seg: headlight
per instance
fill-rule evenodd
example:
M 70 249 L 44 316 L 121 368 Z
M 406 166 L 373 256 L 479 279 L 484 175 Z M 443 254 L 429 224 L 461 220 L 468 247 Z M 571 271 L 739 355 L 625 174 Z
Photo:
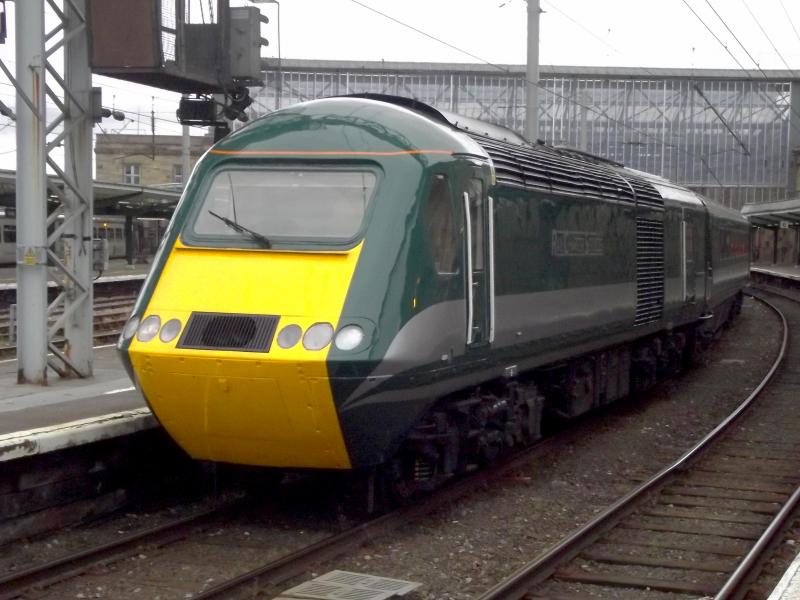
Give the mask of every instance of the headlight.
M 303 337 L 303 346 L 308 350 L 320 350 L 329 344 L 333 336 L 333 326 L 329 323 L 316 323 L 309 328 L 305 333 Z
M 122 332 L 122 339 L 126 340 L 131 338 L 135 334 L 140 322 L 139 316 L 133 316 L 126 323 Z
M 340 350 L 348 351 L 356 348 L 360 345 L 364 338 L 364 333 L 361 327 L 357 325 L 347 325 L 339 330 L 335 338 L 335 346 Z
M 162 342 L 167 343 L 173 340 L 181 331 L 181 322 L 177 319 L 169 319 L 161 329 L 159 334 L 159 338 Z
M 161 324 L 160 317 L 156 315 L 150 315 L 142 321 L 138 328 L 136 336 L 140 342 L 147 342 L 153 339 L 158 333 Z
M 297 324 L 291 324 L 284 327 L 279 333 L 277 337 L 277 342 L 280 347 L 284 349 L 289 349 L 296 345 L 302 336 L 302 329 Z

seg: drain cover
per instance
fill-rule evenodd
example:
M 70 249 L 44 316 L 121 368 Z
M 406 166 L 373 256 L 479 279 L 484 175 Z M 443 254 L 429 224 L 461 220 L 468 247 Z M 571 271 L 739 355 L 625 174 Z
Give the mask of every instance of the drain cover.
M 322 600 L 383 600 L 397 596 L 402 596 L 412 591 L 422 584 L 418 583 L 364 574 L 335 570 L 301 584 L 282 593 L 281 598 L 306 598 Z

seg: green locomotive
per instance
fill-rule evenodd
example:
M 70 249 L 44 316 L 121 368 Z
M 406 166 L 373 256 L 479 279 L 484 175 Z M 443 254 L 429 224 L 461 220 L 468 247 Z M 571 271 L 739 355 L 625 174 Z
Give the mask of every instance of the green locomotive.
M 284 468 L 356 469 L 378 467 L 404 492 L 430 488 L 453 475 L 492 460 L 503 448 L 537 439 L 543 410 L 570 418 L 635 391 L 647 390 L 662 374 L 674 372 L 738 311 L 749 268 L 749 228 L 744 218 L 668 181 L 577 152 L 530 144 L 509 130 L 440 111 L 412 99 L 368 95 L 324 99 L 292 106 L 257 120 L 216 144 L 197 164 L 118 346 L 124 362 L 162 425 L 194 458 Z

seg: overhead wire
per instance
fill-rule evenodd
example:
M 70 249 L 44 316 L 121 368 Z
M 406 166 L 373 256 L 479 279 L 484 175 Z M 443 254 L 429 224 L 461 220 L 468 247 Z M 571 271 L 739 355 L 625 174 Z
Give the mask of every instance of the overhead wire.
M 753 19 L 764 36 L 767 40 L 775 52 L 792 75 L 796 78 L 796 75 L 787 62 L 784 58 L 782 54 L 777 48 L 770 37 L 766 32 L 760 22 L 756 16 L 752 11 L 745 0 L 742 0 L 742 4 L 746 7 L 745 8 Z
M 613 46 L 607 41 L 602 38 L 562 10 L 555 4 L 545 3 L 548 9 L 553 10 L 561 15 L 600 42 L 615 52 L 620 54 L 619 50 Z
M 617 54 L 623 55 L 618 49 L 602 38 L 578 21 L 556 6 L 555 4 L 545 3 L 546 7 L 559 13 L 568 20 L 599 41 L 609 48 Z M 745 155 L 750 153 L 741 143 L 737 135 L 733 132 L 728 124 L 717 113 L 717 117 L 731 134 L 741 147 L 745 148 Z M 734 146 L 723 151 L 714 154 L 732 152 L 740 152 L 739 147 Z M 655 78 L 660 77 L 648 68 L 643 66 L 642 69 Z M 715 113 L 717 112 L 708 99 L 704 97 L 705 102 L 710 106 Z M 680 133 L 670 133 L 670 137 L 674 138 L 679 137 Z M 658 110 L 658 107 L 648 98 L 647 98 L 651 105 Z M 705 107 L 696 114 L 700 114 L 706 110 Z
M 727 46 L 716 34 L 695 10 L 691 6 L 687 0 L 681 0 L 706 29 L 715 39 L 728 53 L 744 72 L 749 73 L 749 70 L 745 69 Z M 754 63 L 761 74 L 769 83 L 769 77 L 735 35 L 725 21 L 714 8 L 711 4 L 709 0 L 705 0 L 708 5 L 741 47 Z M 785 109 L 780 106 L 775 99 L 771 97 L 768 93 L 757 88 L 760 93 L 775 107 L 778 116 L 782 115 Z M 788 120 L 789 127 L 793 129 L 800 135 L 800 127 L 793 123 L 792 119 Z M 787 106 L 791 113 L 800 118 L 800 112 L 793 108 L 790 102 Z M 757 84 L 761 83 L 751 75 L 747 75 L 747 79 Z
M 743 71 L 747 72 L 748 71 L 731 51 L 728 47 L 717 35 L 692 7 L 687 0 L 681 0 L 686 6 L 705 28 L 724 49 L 739 67 Z
M 598 107 L 587 105 L 547 87 L 539 81 L 534 82 L 524 78 L 527 83 L 534 85 L 563 100 L 585 109 L 606 119 L 611 122 L 636 133 L 643 137 L 652 139 L 664 145 L 675 149 L 693 159 L 698 159 L 717 183 L 721 186 L 723 185 L 713 170 L 702 157 L 698 157 L 687 150 L 668 141 L 664 138 L 641 130 L 611 116 L 605 111 Z M 506 73 L 510 73 L 510 69 L 494 63 L 432 35 L 385 13 L 365 4 L 359 0 L 349 0 L 349 1 L 375 13 L 398 24 L 474 59 Z
M 726 29 L 745 53 L 751 61 L 766 79 L 767 75 L 761 68 L 759 64 L 732 30 L 724 19 L 714 7 L 709 0 L 705 0 L 706 3 Z M 697 16 L 696 12 L 694 16 Z
M 785 14 L 790 25 L 799 41 L 800 41 L 800 34 L 795 26 L 793 21 L 782 0 L 778 0 L 784 13 Z
M 349 0 L 362 7 L 417 33 L 422 35 L 438 43 L 446 46 L 456 51 L 504 72 L 509 72 L 508 68 L 491 62 L 481 57 L 453 45 L 422 30 L 415 27 L 364 3 L 358 0 Z

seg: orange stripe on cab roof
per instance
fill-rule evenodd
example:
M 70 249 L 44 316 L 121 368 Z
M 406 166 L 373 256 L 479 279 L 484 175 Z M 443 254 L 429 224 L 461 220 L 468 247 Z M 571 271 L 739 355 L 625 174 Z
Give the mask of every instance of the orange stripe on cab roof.
M 284 151 L 236 150 L 230 150 L 212 149 L 209 153 L 220 155 L 259 156 L 391 156 L 414 155 L 428 154 L 441 155 L 453 155 L 453 150 L 421 150 L 387 151 L 354 151 L 340 150 L 318 151 L 292 151 L 288 150 Z

